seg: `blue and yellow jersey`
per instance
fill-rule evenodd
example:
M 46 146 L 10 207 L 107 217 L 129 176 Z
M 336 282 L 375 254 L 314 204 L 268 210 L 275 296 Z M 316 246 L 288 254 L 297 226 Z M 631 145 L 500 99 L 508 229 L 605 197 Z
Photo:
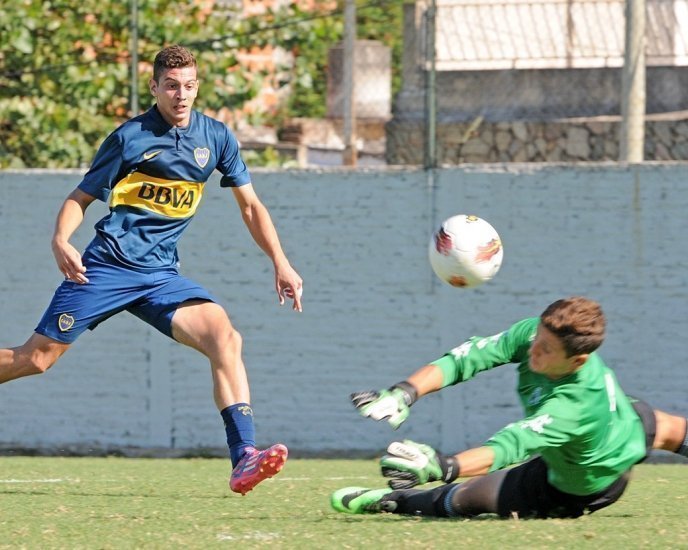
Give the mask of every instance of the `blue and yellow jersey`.
M 106 253 L 123 264 L 139 270 L 153 270 L 175 266 L 178 262 L 177 242 L 194 215 L 202 198 L 205 183 L 216 168 L 222 174 L 221 187 L 235 187 L 250 183 L 250 174 L 241 157 L 237 140 L 224 124 L 196 111 L 192 111 L 189 125 L 184 128 L 171 127 L 162 117 L 155 106 L 145 113 L 126 122 L 107 137 L 99 149 L 89 170 L 78 187 L 84 192 L 108 203 L 111 212 L 95 225 L 96 237 L 89 246 Z

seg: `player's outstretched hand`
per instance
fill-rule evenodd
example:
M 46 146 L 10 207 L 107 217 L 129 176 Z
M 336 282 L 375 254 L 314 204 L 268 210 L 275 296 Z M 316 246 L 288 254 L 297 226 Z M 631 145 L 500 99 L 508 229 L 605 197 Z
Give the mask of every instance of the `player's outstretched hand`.
M 387 420 L 393 429 L 397 429 L 407 418 L 409 414 L 409 406 L 407 402 L 404 390 L 395 386 L 389 389 L 378 391 L 363 391 L 350 394 L 350 397 L 353 404 L 362 416 L 371 418 L 378 421 Z
M 293 300 L 293 304 L 292 309 L 302 313 L 303 280 L 294 269 L 286 262 L 275 265 L 275 286 L 278 296 L 279 304 L 283 305 L 287 299 Z
M 442 481 L 449 483 L 455 480 L 459 474 L 459 467 L 458 462 L 454 456 L 444 456 L 428 445 L 416 443 L 408 439 L 401 442 L 393 442 L 388 446 L 387 453 L 380 460 L 381 471 L 383 476 L 389 478 L 388 484 L 394 490 L 405 489 L 435 481 Z

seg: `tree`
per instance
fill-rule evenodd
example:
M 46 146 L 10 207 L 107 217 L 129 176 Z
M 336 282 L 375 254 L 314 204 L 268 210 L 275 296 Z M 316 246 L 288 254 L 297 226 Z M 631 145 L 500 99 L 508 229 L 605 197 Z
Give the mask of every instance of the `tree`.
M 106 135 L 130 116 L 130 2 L 121 0 L 0 0 L 0 168 L 42 167 L 46 168 L 85 167 Z M 142 109 L 149 107 L 144 98 L 150 97 L 147 82 L 152 70 L 152 58 L 161 46 L 178 43 L 189 46 L 198 57 L 202 90 L 196 105 L 201 111 L 240 110 L 245 102 L 255 97 L 265 78 L 280 78 L 279 85 L 290 88 L 291 101 L 262 116 L 277 119 L 293 116 L 323 116 L 326 103 L 326 71 L 327 49 L 342 38 L 341 10 L 325 11 L 323 6 L 331 6 L 331 1 L 315 0 L 314 11 L 305 12 L 295 5 L 257 17 L 243 18 L 236 13 L 219 7 L 211 0 L 139 0 L 139 95 Z M 267 44 L 278 45 L 294 54 L 294 63 L 275 72 L 242 70 L 236 52 Z M 400 7 L 385 11 L 384 4 L 401 5 L 397 0 L 378 0 L 374 17 L 366 20 L 365 11 L 359 26 L 367 31 L 363 38 L 379 38 L 380 33 L 389 31 L 389 14 L 400 22 Z M 388 28 L 375 30 L 376 25 Z
M 23 0 L 9 2 L 0 9 L 0 167 L 38 166 L 55 168 L 84 166 L 91 160 L 95 149 L 105 136 L 128 116 L 130 56 L 129 2 L 89 0 L 70 1 Z M 150 74 L 150 58 L 162 45 L 222 34 L 227 28 L 220 18 L 213 18 L 202 4 L 170 0 L 141 0 L 140 30 L 140 72 Z M 225 70 L 236 62 L 231 52 L 204 51 L 199 62 L 209 68 L 208 80 L 228 82 L 240 86 Z M 231 87 L 212 86 L 204 95 L 208 103 L 232 102 Z M 139 93 L 142 98 L 148 96 L 147 79 L 141 79 Z

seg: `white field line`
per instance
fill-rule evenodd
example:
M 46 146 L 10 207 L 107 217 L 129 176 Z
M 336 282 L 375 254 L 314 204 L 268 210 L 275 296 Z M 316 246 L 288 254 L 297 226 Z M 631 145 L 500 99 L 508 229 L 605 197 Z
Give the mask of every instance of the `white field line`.
M 358 479 L 374 479 L 374 476 L 333 476 L 327 477 L 317 478 L 317 479 L 321 480 L 330 481 L 336 481 Z M 296 477 L 276 476 L 274 479 L 278 481 L 312 481 L 316 478 L 308 477 Z
M 38 484 L 43 483 L 47 484 L 52 483 L 76 483 L 80 482 L 80 479 L 63 478 L 46 478 L 44 479 L 0 479 L 0 484 L 9 484 L 34 483 Z M 356 480 L 375 479 L 375 476 L 327 476 L 329 477 L 317 478 L 318 479 L 328 481 Z M 316 479 L 312 477 L 295 477 L 277 476 L 272 480 L 277 481 L 312 481 Z M 111 479 L 113 480 L 97 480 L 103 482 L 114 482 L 119 480 Z
M 78 482 L 81 480 L 75 479 L 49 478 L 47 479 L 0 479 L 0 483 L 10 484 L 19 483 L 55 483 L 74 482 Z
M 281 538 L 280 533 L 270 532 L 255 531 L 253 532 L 241 535 L 237 535 L 226 533 L 218 533 L 216 536 L 217 540 L 222 541 L 257 540 L 267 542 L 277 540 Z

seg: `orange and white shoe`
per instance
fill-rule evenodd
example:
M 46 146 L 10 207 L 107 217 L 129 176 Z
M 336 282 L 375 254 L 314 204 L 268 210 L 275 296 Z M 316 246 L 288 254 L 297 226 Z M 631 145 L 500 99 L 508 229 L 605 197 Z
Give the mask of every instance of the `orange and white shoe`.
M 282 469 L 287 459 L 288 454 L 288 450 L 286 446 L 281 444 L 276 444 L 262 451 L 252 448 L 247 450 L 236 466 L 233 468 L 229 483 L 231 491 L 244 495 L 250 491 L 261 482 L 274 476 Z

